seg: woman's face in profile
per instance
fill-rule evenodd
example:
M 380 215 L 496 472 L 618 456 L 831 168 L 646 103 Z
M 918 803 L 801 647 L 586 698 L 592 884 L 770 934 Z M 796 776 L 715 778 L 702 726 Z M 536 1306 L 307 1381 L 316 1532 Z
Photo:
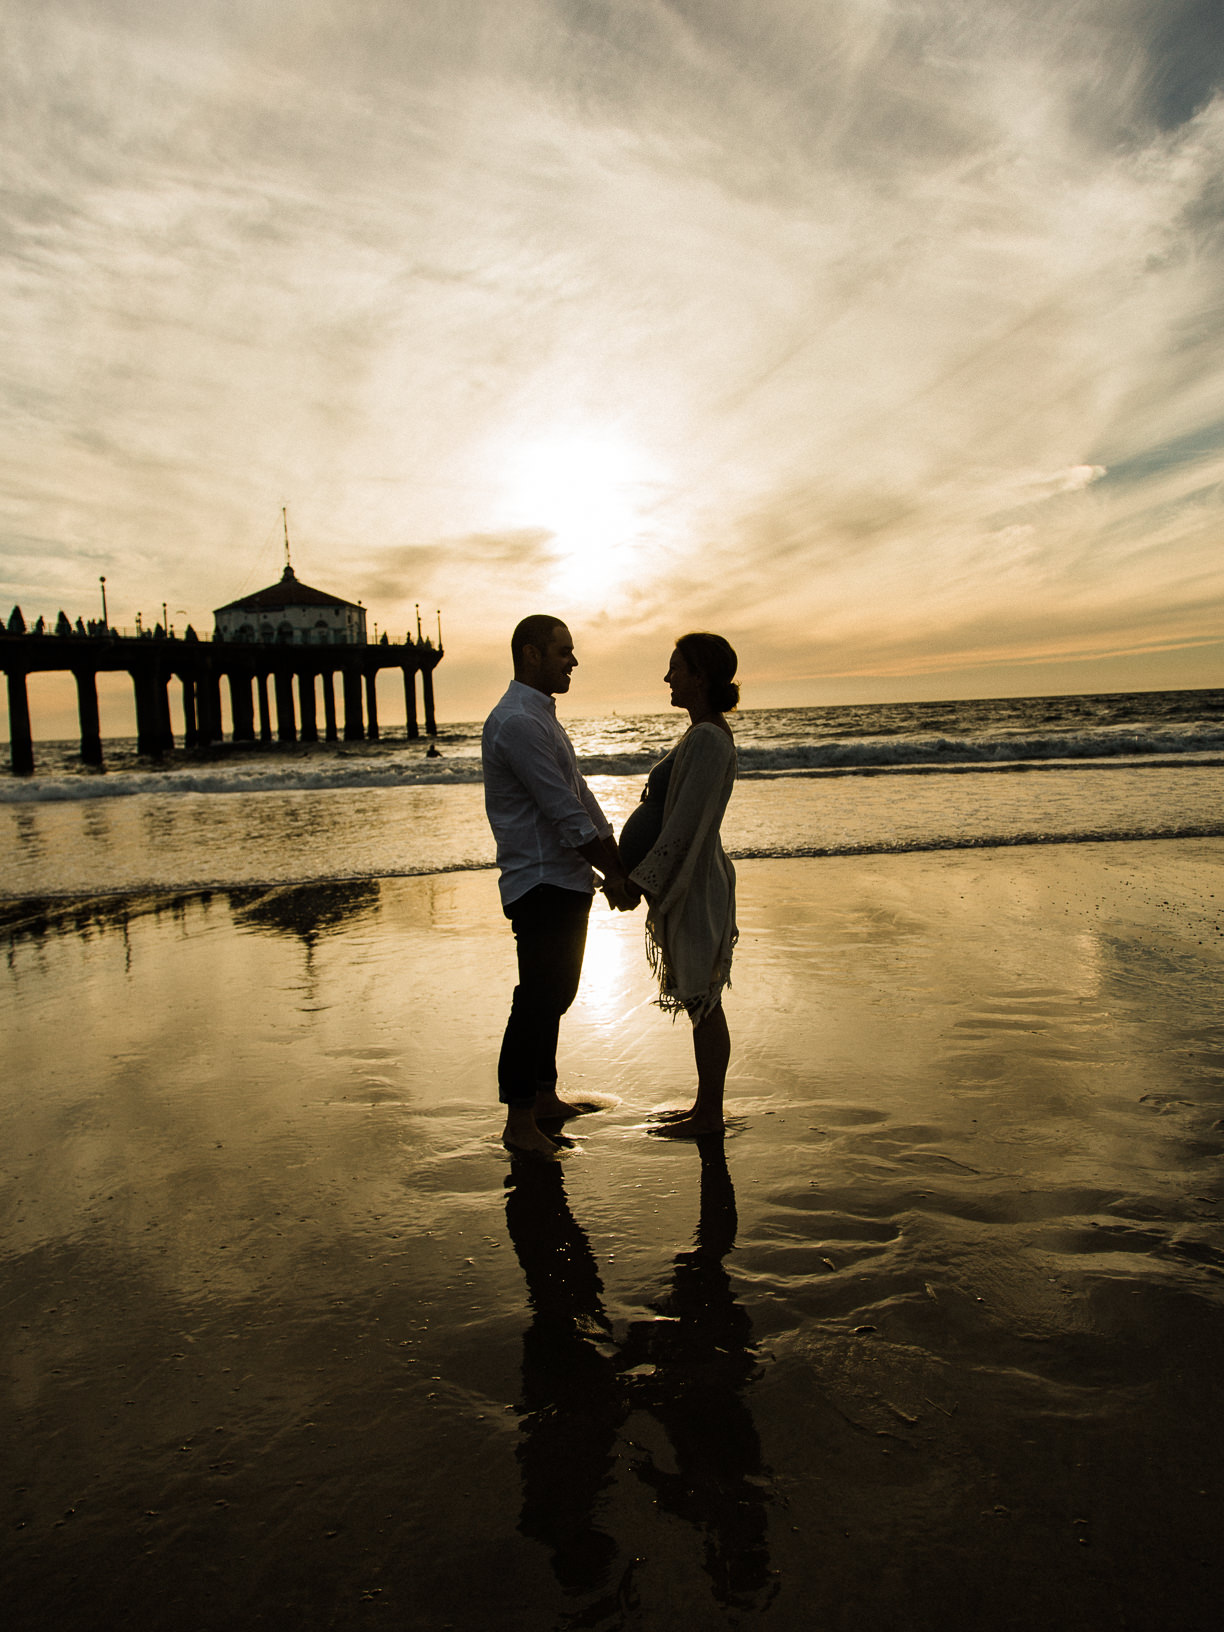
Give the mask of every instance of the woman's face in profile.
M 671 689 L 671 706 L 679 708 L 701 707 L 706 701 L 706 685 L 702 676 L 687 663 L 679 649 L 672 651 L 669 667 L 664 679 Z

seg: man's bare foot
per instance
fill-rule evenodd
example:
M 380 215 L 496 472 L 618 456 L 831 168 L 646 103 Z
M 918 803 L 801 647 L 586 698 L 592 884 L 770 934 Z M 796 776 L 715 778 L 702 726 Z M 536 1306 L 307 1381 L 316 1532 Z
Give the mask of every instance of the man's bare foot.
M 673 1120 L 669 1120 L 650 1130 L 653 1137 L 676 1139 L 698 1139 L 711 1136 L 722 1136 L 725 1132 L 725 1124 L 722 1117 L 704 1114 L 686 1114 Z
M 538 1092 L 534 1107 L 534 1115 L 537 1121 L 562 1121 L 602 1107 L 596 1105 L 577 1104 L 564 1101 L 559 1097 L 555 1090 Z
M 528 1154 L 551 1157 L 555 1156 L 559 1148 L 558 1142 L 554 1140 L 537 1126 L 534 1111 L 529 1108 L 511 1108 L 508 1112 L 507 1119 L 502 1138 L 503 1145 L 514 1154 Z
M 688 1119 L 696 1115 L 696 1106 L 685 1109 L 670 1109 L 651 1111 L 647 1119 L 654 1122 L 674 1122 Z

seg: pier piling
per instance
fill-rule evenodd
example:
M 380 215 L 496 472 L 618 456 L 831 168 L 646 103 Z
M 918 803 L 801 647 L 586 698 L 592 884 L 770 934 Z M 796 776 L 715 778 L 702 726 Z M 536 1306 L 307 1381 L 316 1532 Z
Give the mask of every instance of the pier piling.
M 268 683 L 268 677 L 266 672 L 261 671 L 257 677 L 258 704 L 259 714 L 259 738 L 262 743 L 269 743 L 272 739 L 271 717 L 269 704 Z
M 334 671 L 327 669 L 322 675 L 325 727 L 325 737 L 328 742 L 334 742 L 338 739 Z
M 137 732 L 137 754 L 142 757 L 157 758 L 159 753 L 159 724 L 156 694 L 156 672 L 149 665 L 129 670 L 133 683 Z
M 15 775 L 32 775 L 34 768 L 31 728 L 25 670 L 10 669 L 7 676 L 10 734 L 11 768 Z
M 316 677 L 313 669 L 298 673 L 298 687 L 300 711 L 300 738 L 302 742 L 318 743 L 316 691 Z
M 198 724 L 200 746 L 206 746 L 215 741 L 223 741 L 223 728 L 219 676 L 208 671 L 201 678 L 197 690 Z
M 252 695 L 253 677 L 249 671 L 232 670 L 229 675 L 230 702 L 232 729 L 232 740 L 236 742 L 251 742 L 255 741 L 254 710 Z
M 343 670 L 344 740 L 364 740 L 364 730 L 362 704 L 362 679 L 360 671 L 356 667 L 348 666 Z
M 156 708 L 156 736 L 158 753 L 172 752 L 175 747 L 169 696 L 169 681 L 167 676 L 159 674 L 155 681 L 154 691 Z
M 297 741 L 296 719 L 293 691 L 293 675 L 288 669 L 278 668 L 274 679 L 277 723 L 277 739 L 283 743 L 292 743 Z
M 377 706 L 377 671 L 367 671 L 365 681 L 367 724 L 366 733 L 368 740 L 379 740 L 379 728 Z
M 198 745 L 198 729 L 196 705 L 196 689 L 194 679 L 185 675 L 181 680 L 181 697 L 184 722 L 184 748 L 192 748 Z
M 103 754 L 100 730 L 100 721 L 96 681 L 96 674 L 92 669 L 78 668 L 73 671 L 78 695 L 78 713 L 81 737 L 80 744 L 80 758 L 84 763 L 97 767 L 103 765 Z

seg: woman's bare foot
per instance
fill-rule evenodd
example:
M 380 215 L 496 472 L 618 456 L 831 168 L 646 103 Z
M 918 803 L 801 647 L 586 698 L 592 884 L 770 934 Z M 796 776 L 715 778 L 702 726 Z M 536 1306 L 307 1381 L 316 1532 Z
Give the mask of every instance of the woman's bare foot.
M 527 1154 L 552 1157 L 557 1154 L 560 1145 L 537 1126 L 534 1109 L 527 1107 L 509 1107 L 502 1139 L 503 1145 L 515 1155 Z
M 709 1136 L 721 1136 L 726 1132 L 723 1117 L 705 1113 L 698 1114 L 694 1112 L 682 1115 L 674 1120 L 668 1120 L 650 1131 L 653 1137 L 679 1139 L 697 1139 Z
M 654 1122 L 674 1122 L 684 1120 L 696 1116 L 697 1108 L 695 1105 L 686 1109 L 670 1109 L 651 1111 L 647 1119 Z

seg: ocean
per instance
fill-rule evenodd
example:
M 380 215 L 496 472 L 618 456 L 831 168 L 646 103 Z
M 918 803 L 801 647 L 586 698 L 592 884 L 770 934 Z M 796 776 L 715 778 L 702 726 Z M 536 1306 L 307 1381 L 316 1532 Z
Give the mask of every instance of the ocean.
M 745 713 L 735 720 L 742 772 L 723 829 L 739 870 L 726 1139 L 653 1138 L 658 1111 L 692 1103 L 692 1039 L 656 1010 L 641 913 L 592 912 L 581 989 L 562 1026 L 564 1092 L 585 1106 L 555 1161 L 512 1157 L 502 1146 L 495 1063 L 515 975 L 514 941 L 498 907 L 473 723 L 444 726 L 432 761 L 423 741 L 173 754 L 157 766 L 110 742 L 105 775 L 82 770 L 72 744 L 36 744 L 37 777 L 0 776 L 0 1021 L 5 1067 L 0 1083 L 0 1434 L 11 1470 L 1 1499 L 0 1600 L 13 1627 L 192 1632 L 287 1626 L 306 1632 L 557 1628 L 575 1632 L 753 1632 L 1200 1628 L 1218 1619 L 1224 1242 L 1224 691 Z M 597 794 L 619 827 L 684 716 L 566 720 Z
M 880 853 L 1055 842 L 1224 835 L 1224 689 L 743 711 L 734 716 L 740 779 L 724 825 L 724 843 L 735 858 Z M 219 747 L 170 753 L 159 764 L 139 759 L 132 739 L 106 742 L 104 772 L 81 765 L 74 742 L 38 743 L 34 777 L 0 777 L 0 896 L 9 900 L 415 875 L 490 867 L 494 859 L 480 789 L 479 721 L 440 726 L 437 758 L 427 758 L 427 742 L 388 733 L 378 742 Z M 675 713 L 570 719 L 561 711 L 586 775 L 618 830 L 634 805 L 650 765 L 675 741 L 682 723 Z

